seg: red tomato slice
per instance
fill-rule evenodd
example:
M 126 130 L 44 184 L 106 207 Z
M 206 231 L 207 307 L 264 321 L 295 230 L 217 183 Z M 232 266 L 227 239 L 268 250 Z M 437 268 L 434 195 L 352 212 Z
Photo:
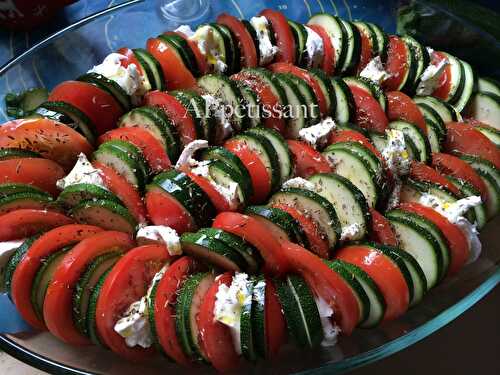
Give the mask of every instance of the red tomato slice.
M 411 98 L 402 92 L 396 91 L 386 92 L 387 100 L 387 116 L 390 121 L 401 120 L 415 124 L 421 129 L 424 134 L 427 134 L 427 128 L 425 119 L 419 108 Z
M 140 128 L 123 127 L 121 128 L 114 129 L 102 135 L 98 140 L 99 144 L 115 139 L 129 142 L 139 148 L 153 171 L 160 172 L 170 169 L 172 166 L 171 162 L 162 144 L 147 130 Z
M 264 308 L 265 330 L 267 348 L 266 347 L 268 359 L 276 356 L 283 345 L 285 345 L 287 340 L 287 328 L 281 304 L 278 297 L 276 287 L 271 279 L 266 277 Z
M 168 226 L 176 230 L 180 234 L 190 231 L 194 231 L 197 227 L 191 215 L 177 200 L 164 190 L 159 188 L 157 189 L 151 189 L 146 193 L 145 200 L 147 210 L 150 220 L 156 225 L 163 225 Z
M 179 133 L 183 145 L 186 145 L 194 140 L 198 138 L 194 121 L 187 109 L 173 96 L 161 91 L 152 91 L 145 94 L 144 101 L 145 105 L 156 106 L 161 108 L 172 122 Z
M 112 351 L 126 359 L 134 361 L 140 361 L 152 357 L 155 353 L 153 347 L 147 349 L 137 346 L 132 348 L 126 345 L 125 339 L 115 332 L 114 326 L 131 304 L 144 296 L 153 278 L 165 264 L 171 261 L 171 257 L 166 250 L 165 246 L 157 245 L 146 245 L 131 249 L 117 262 L 108 275 L 101 289 L 96 306 L 96 325 L 99 336 Z
M 465 264 L 469 257 L 470 250 L 468 246 L 468 242 L 463 232 L 455 225 L 450 222 L 443 216 L 436 211 L 429 207 L 424 206 L 417 203 L 403 203 L 398 208 L 421 215 L 435 224 L 441 231 L 445 237 L 449 246 L 451 258 L 447 274 L 450 275 L 456 274 Z
M 241 51 L 242 61 L 241 63 L 242 67 L 252 68 L 258 66 L 259 62 L 258 63 L 257 52 L 256 47 L 252 37 L 245 26 L 240 20 L 233 16 L 226 13 L 223 13 L 217 17 L 217 23 L 227 26 L 233 33 L 238 41 L 239 46 Z
M 176 316 L 176 304 L 178 291 L 187 277 L 196 272 L 200 269 L 200 265 L 192 258 L 184 256 L 171 264 L 166 271 L 165 274 L 158 284 L 156 294 L 154 305 L 154 312 L 156 331 L 159 342 L 166 354 L 176 362 L 183 365 L 187 366 L 191 364 L 191 360 L 184 352 L 178 340 L 177 336 L 175 316 Z M 209 338 L 214 339 L 215 337 Z
M 55 183 L 66 175 L 63 168 L 51 160 L 38 158 L 21 158 L 19 159 L 12 159 L 0 161 L 0 184 L 7 183 L 22 183 L 35 186 L 51 194 L 55 197 L 60 193 Z
M 230 205 L 226 198 L 204 177 L 194 174 L 187 170 L 182 171 L 192 179 L 205 193 L 209 198 L 212 203 L 218 212 L 230 211 L 234 211 L 234 209 L 231 209 Z
M 329 257 L 329 245 L 327 240 L 323 238 L 318 227 L 317 223 L 312 219 L 303 214 L 293 207 L 282 204 L 275 204 L 272 206 L 282 210 L 290 214 L 294 219 L 298 221 L 302 228 L 309 242 L 310 246 L 310 250 L 317 255 L 325 259 Z
M 358 323 L 360 315 L 359 305 L 351 288 L 342 277 L 333 271 L 325 264 L 321 258 L 300 246 L 283 240 L 282 245 L 282 250 L 289 262 L 292 270 L 303 277 L 316 295 L 322 298 L 330 305 L 335 312 L 335 320 L 339 325 L 343 333 L 350 335 Z
M 76 285 L 90 263 L 97 257 L 111 251 L 125 252 L 134 246 L 134 242 L 130 236 L 124 233 L 115 231 L 104 231 L 84 239 L 71 249 L 64 257 L 57 267 L 47 290 L 43 310 L 45 322 L 49 331 L 55 336 L 68 344 L 79 345 L 91 344 L 88 338 L 81 334 L 74 323 L 73 314 L 73 298 Z M 126 295 L 130 291 L 125 287 L 121 289 L 122 295 Z M 97 324 L 102 317 L 101 312 L 96 312 Z M 168 254 L 163 246 L 163 252 Z
M 84 153 L 88 156 L 92 153 L 93 149 L 86 139 L 80 134 L 66 125 L 47 119 L 27 119 L 25 120 L 15 120 L 6 123 L 0 127 L 0 148 L 18 148 L 31 150 L 39 153 L 44 157 L 54 161 L 63 166 L 66 170 L 70 170 L 74 165 L 80 153 Z
M 303 79 L 310 86 L 314 93 L 318 101 L 319 110 L 323 116 L 328 116 L 328 109 L 326 99 L 320 86 L 318 82 L 310 75 L 308 71 L 287 63 L 275 63 L 268 66 L 268 69 L 276 73 L 289 73 L 294 75 L 299 78 Z
M 368 130 L 372 130 L 380 133 L 384 133 L 388 126 L 388 120 L 383 109 L 377 100 L 370 94 L 364 90 L 354 85 L 348 84 L 355 102 L 355 112 L 356 124 Z
M 370 207 L 369 209 L 370 211 L 372 222 L 370 237 L 371 240 L 377 243 L 384 244 L 382 245 L 398 246 L 398 241 L 396 235 L 391 226 L 389 221 L 380 213 L 374 209 Z
M 360 60 L 357 69 L 358 74 L 367 66 L 370 61 L 372 57 L 372 48 L 371 44 L 370 39 L 365 33 L 363 29 L 358 29 L 361 37 L 361 47 Z
M 383 295 L 387 305 L 384 319 L 385 321 L 394 319 L 404 314 L 408 308 L 409 304 L 409 290 L 405 280 L 401 272 L 393 262 L 381 252 L 373 248 L 366 246 L 353 245 L 341 249 L 337 251 L 335 258 L 340 259 L 358 266 L 364 270 L 374 281 L 380 289 Z
M 31 296 L 32 286 L 37 272 L 47 257 L 64 247 L 76 243 L 97 233 L 103 231 L 99 227 L 86 225 L 72 224 L 58 227 L 47 232 L 38 238 L 29 249 L 15 270 L 12 281 L 12 299 L 23 319 L 36 329 L 46 330 L 46 325 L 36 314 L 31 302 Z
M 180 57 L 168 44 L 157 38 L 150 38 L 147 42 L 147 49 L 159 62 L 162 68 L 168 90 L 187 89 L 196 87 L 196 79 L 185 65 Z
M 273 92 L 271 88 L 258 77 L 250 72 L 242 72 L 234 75 L 230 78 L 243 82 L 259 95 L 261 105 L 269 111 L 263 114 L 262 119 L 265 127 L 273 129 L 281 134 L 285 134 L 286 123 L 279 110 L 281 107 L 280 101 Z
M 216 295 L 221 285 L 230 286 L 234 275 L 229 271 L 217 277 L 215 281 L 207 292 L 201 305 L 199 313 L 196 318 L 199 331 L 199 342 L 204 355 L 215 369 L 221 372 L 225 372 L 237 369 L 241 364 L 240 356 L 235 350 L 233 342 L 233 338 L 229 327 L 215 320 L 214 312 L 214 308 L 216 300 Z
M 333 171 L 332 167 L 323 155 L 304 142 L 293 140 L 287 140 L 288 146 L 293 158 L 295 168 L 294 175 L 298 177 L 307 178 L 318 173 L 328 173 Z
M 385 66 L 386 71 L 391 75 L 384 81 L 382 85 L 386 91 L 391 91 L 398 90 L 407 74 L 408 69 L 407 58 L 407 48 L 404 41 L 397 36 L 391 35 L 389 38 L 389 43 L 387 56 L 387 60 Z
M 65 81 L 54 88 L 49 96 L 48 101 L 62 101 L 71 104 L 88 116 L 99 135 L 115 127 L 118 120 L 123 113 L 123 110 L 113 96 L 93 85 L 85 82 L 73 81 Z
M 118 197 L 129 211 L 139 223 L 145 223 L 146 221 L 147 212 L 141 197 L 137 189 L 132 185 L 122 176 L 117 173 L 114 169 L 103 164 L 97 161 L 92 162 L 93 167 L 102 171 L 101 176 L 103 178 L 107 188 Z
M 447 189 L 456 195 L 460 196 L 461 194 L 459 189 L 441 174 L 431 167 L 419 162 L 412 161 L 410 171 L 410 177 L 414 179 L 419 181 L 423 181 L 437 184 Z
M 127 68 L 129 65 L 134 64 L 141 75 L 145 74 L 142 70 L 142 66 L 141 65 L 137 59 L 132 49 L 126 48 L 121 48 L 117 50 L 117 53 L 122 55 L 126 57 L 126 59 L 121 59 L 120 61 L 122 67 Z
M 451 91 L 452 73 L 450 64 L 447 64 L 444 71 L 440 77 L 438 86 L 431 95 L 438 98 L 446 101 L 449 97 L 450 91 Z M 448 60 L 446 56 L 442 52 L 436 51 L 432 55 L 432 65 L 437 65 L 444 60 Z
M 178 31 L 168 32 L 164 33 L 167 35 L 171 34 L 175 34 L 180 36 L 187 42 L 193 53 L 201 76 L 206 74 L 209 73 L 209 69 L 206 58 L 201 52 L 196 41 L 192 40 L 183 33 Z
M 239 157 L 242 162 L 249 172 L 253 187 L 253 195 L 251 198 L 251 202 L 255 204 L 263 203 L 269 195 L 271 190 L 271 178 L 265 166 L 258 156 L 247 147 L 244 143 L 237 139 L 230 139 L 224 143 L 224 147 Z
M 470 183 L 481 192 L 482 200 L 488 200 L 488 192 L 486 186 L 483 181 L 477 173 L 468 163 L 457 157 L 449 154 L 441 153 L 434 153 L 432 156 L 432 166 L 445 175 L 449 175 L 466 181 Z
M 331 39 L 328 34 L 324 29 L 324 28 L 319 25 L 308 25 L 308 27 L 315 31 L 321 38 L 323 42 L 323 51 L 324 55 L 322 64 L 322 68 L 324 72 L 328 75 L 333 75 L 335 68 L 335 51 Z
M 445 152 L 450 153 L 456 152 L 474 155 L 490 161 L 498 169 L 500 169 L 500 152 L 496 147 L 494 143 L 472 126 L 465 123 L 454 122 L 446 123 L 447 131 L 447 136 L 444 146 Z
M 274 61 L 295 64 L 296 51 L 295 40 L 287 19 L 281 12 L 270 9 L 266 9 L 260 12 L 260 16 L 264 16 L 271 24 L 276 40 L 276 44 L 279 50 L 279 51 Z
M 20 209 L 0 216 L 0 242 L 5 241 L 9 241 L 28 237 L 40 232 L 46 231 L 58 226 L 70 224 L 74 222 L 74 220 L 58 212 L 45 210 L 27 209 Z
M 257 248 L 265 261 L 265 269 L 273 274 L 282 275 L 288 270 L 288 262 L 281 249 L 280 242 L 286 240 L 270 232 L 268 226 L 263 222 L 253 217 L 237 213 L 225 212 L 217 215 L 212 226 L 227 231 L 243 238 Z

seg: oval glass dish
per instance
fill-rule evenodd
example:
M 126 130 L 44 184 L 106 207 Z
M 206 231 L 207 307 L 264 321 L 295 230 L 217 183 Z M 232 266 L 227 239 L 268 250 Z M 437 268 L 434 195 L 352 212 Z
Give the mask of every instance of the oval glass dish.
M 338 15 L 347 19 L 361 19 L 378 23 L 389 32 L 395 33 L 400 1 L 352 0 L 333 1 L 329 0 L 156 0 L 152 1 L 133 1 L 117 5 L 83 19 L 42 41 L 0 69 L 0 94 L 2 99 L 7 92 L 21 91 L 27 88 L 44 86 L 50 89 L 63 80 L 74 78 L 101 61 L 109 53 L 123 46 L 142 47 L 147 38 L 175 28 L 181 24 L 196 25 L 214 20 L 219 13 L 226 12 L 248 19 L 262 9 L 270 7 L 278 9 L 291 19 L 303 22 L 312 14 L 323 11 Z M 369 330 L 357 329 L 351 337 L 342 337 L 335 347 L 302 352 L 298 356 L 296 349 L 287 346 L 274 362 L 261 362 L 254 366 L 242 369 L 237 373 L 284 374 L 297 372 L 318 373 L 343 372 L 385 357 L 409 346 L 438 330 L 472 306 L 500 282 L 500 247 L 496 243 L 499 239 L 500 216 L 486 226 L 482 232 L 483 252 L 477 261 L 465 267 L 457 276 L 448 279 L 428 293 L 423 302 L 399 319 Z M 27 332 L 0 335 L 0 347 L 9 354 L 37 368 L 56 374 L 157 374 L 173 371 L 177 374 L 212 371 L 208 366 L 186 369 L 160 358 L 143 364 L 128 363 L 110 352 L 97 347 L 75 347 L 64 344 L 48 333 Z M 1 121 L 7 121 L 3 104 L 0 108 Z

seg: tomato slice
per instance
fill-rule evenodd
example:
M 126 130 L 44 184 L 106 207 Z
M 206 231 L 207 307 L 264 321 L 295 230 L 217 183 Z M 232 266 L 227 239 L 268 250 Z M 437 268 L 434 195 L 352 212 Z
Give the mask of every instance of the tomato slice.
M 173 96 L 161 91 L 152 91 L 145 94 L 144 101 L 145 105 L 156 106 L 161 108 L 172 122 L 177 130 L 180 136 L 182 144 L 186 145 L 194 140 L 198 138 L 195 123 L 192 117 L 186 108 Z
M 265 84 L 258 76 L 249 72 L 241 72 L 232 76 L 231 78 L 243 82 L 253 90 L 259 97 L 263 108 L 266 108 L 269 114 L 268 116 L 262 116 L 264 126 L 275 130 L 281 134 L 285 134 L 286 123 L 279 110 L 281 104 L 279 100 L 273 92 L 269 85 Z
M 66 170 L 70 170 L 74 165 L 80 153 L 84 153 L 88 156 L 92 153 L 93 148 L 86 139 L 80 134 L 66 125 L 47 119 L 27 119 L 25 120 L 16 120 L 8 122 L 0 126 L 0 148 L 18 148 L 31 150 L 39 153 L 44 157 L 54 161 L 63 166 Z
M 187 366 L 191 364 L 191 360 L 184 352 L 181 345 L 178 340 L 177 336 L 175 315 L 176 317 L 176 304 L 178 292 L 187 277 L 196 272 L 202 267 L 191 257 L 184 256 L 171 264 L 158 284 L 156 294 L 154 305 L 154 315 L 157 335 L 160 344 L 167 355 L 178 363 Z M 217 337 L 207 338 L 211 340 Z
M 328 116 L 328 108 L 325 96 L 318 82 L 310 75 L 308 71 L 300 68 L 291 64 L 285 63 L 275 63 L 268 66 L 268 69 L 275 73 L 288 73 L 292 74 L 297 77 L 304 80 L 312 89 L 318 101 L 319 110 L 323 116 Z
M 120 105 L 113 96 L 102 90 L 96 86 L 85 82 L 75 81 L 65 81 L 54 88 L 49 96 L 48 101 L 62 101 L 71 104 L 84 113 L 91 121 L 99 135 L 115 127 L 116 124 L 123 112 L 123 110 Z
M 28 209 L 19 209 L 0 216 L 0 242 L 25 238 L 40 232 L 46 231 L 58 226 L 70 224 L 74 222 L 74 220 L 58 212 L 46 210 Z
M 295 64 L 296 51 L 295 40 L 287 19 L 281 12 L 271 9 L 266 9 L 260 12 L 260 16 L 264 16 L 271 24 L 276 40 L 276 44 L 279 50 L 279 51 L 274 61 Z
M 379 133 L 384 133 L 388 126 L 388 120 L 384 111 L 379 103 L 371 94 L 360 88 L 351 84 L 348 84 L 355 102 L 355 113 L 356 123 L 360 126 L 368 130 L 372 130 Z
M 373 248 L 366 246 L 353 245 L 341 249 L 337 251 L 335 258 L 340 259 L 358 266 L 362 269 L 372 278 L 379 288 L 386 302 L 386 310 L 384 318 L 385 321 L 394 319 L 404 314 L 408 308 L 409 304 L 409 290 L 405 280 L 401 272 L 393 262 L 381 252 Z
M 431 167 L 419 162 L 412 161 L 410 169 L 410 176 L 414 179 L 419 181 L 423 181 L 437 184 L 447 189 L 456 195 L 460 196 L 461 194 L 459 189 L 442 175 L 437 171 Z
M 102 135 L 98 140 L 99 144 L 112 140 L 122 140 L 131 143 L 140 149 L 146 160 L 153 171 L 158 173 L 172 168 L 171 162 L 165 150 L 159 140 L 146 130 L 141 128 L 125 127 L 114 129 Z
M 247 147 L 244 143 L 237 139 L 230 139 L 224 143 L 224 147 L 239 157 L 242 162 L 249 172 L 253 187 L 253 195 L 250 200 L 255 204 L 263 203 L 269 195 L 271 190 L 271 178 L 265 166 L 258 156 Z
M 439 98 L 446 101 L 449 97 L 450 91 L 451 91 L 452 73 L 450 64 L 447 64 L 444 71 L 439 79 L 438 87 L 433 91 L 432 96 Z M 432 65 L 438 65 L 441 61 L 448 60 L 446 56 L 442 52 L 436 51 L 432 55 Z
M 272 206 L 282 210 L 290 214 L 301 226 L 307 238 L 310 245 L 310 249 L 312 252 L 325 259 L 329 257 L 329 245 L 327 240 L 322 237 L 318 226 L 316 222 L 312 219 L 303 214 L 293 207 L 282 204 L 275 204 Z
M 324 56 L 323 57 L 322 68 L 324 72 L 328 75 L 333 75 L 335 68 L 335 51 L 331 39 L 326 31 L 322 26 L 318 25 L 308 25 L 308 27 L 315 31 L 321 38 L 323 42 L 323 52 Z
M 408 71 L 407 56 L 407 48 L 404 41 L 400 38 L 392 34 L 389 38 L 389 43 L 387 56 L 387 60 L 385 66 L 386 71 L 391 75 L 382 83 L 382 85 L 386 91 L 391 91 L 398 90 L 406 76 Z
M 468 259 L 470 251 L 467 239 L 462 231 L 455 225 L 450 222 L 443 216 L 431 208 L 417 203 L 404 203 L 399 206 L 400 209 L 418 214 L 433 222 L 441 231 L 445 237 L 449 246 L 451 258 L 447 274 L 452 275 L 456 274 L 464 266 Z
M 266 349 L 268 358 L 272 358 L 276 356 L 283 345 L 285 345 L 287 340 L 287 328 L 282 306 L 279 300 L 276 287 L 274 283 L 270 278 L 266 277 L 265 282 L 264 317 L 265 321 L 265 332 L 267 348 Z
M 121 59 L 120 62 L 122 67 L 126 68 L 130 65 L 133 64 L 135 65 L 138 71 L 141 75 L 145 75 L 142 69 L 142 66 L 137 59 L 134 52 L 129 48 L 121 48 L 117 50 L 117 53 L 122 55 L 126 57 L 125 59 Z
M 279 237 L 276 233 L 270 233 L 268 226 L 263 222 L 253 217 L 237 213 L 225 212 L 217 215 L 212 226 L 229 232 L 241 237 L 256 247 L 261 254 L 265 262 L 265 269 L 273 274 L 282 275 L 288 270 L 288 262 L 281 249 L 280 242 L 287 239 Z
M 147 212 L 141 197 L 137 189 L 132 185 L 122 176 L 116 172 L 113 168 L 109 167 L 104 164 L 94 160 L 93 164 L 94 168 L 98 169 L 102 172 L 101 175 L 107 188 L 118 197 L 129 211 L 139 223 L 145 223 L 146 221 Z
M 205 177 L 197 175 L 187 170 L 182 171 L 192 179 L 207 195 L 214 206 L 218 212 L 231 211 L 235 211 L 230 206 L 229 202 Z
M 304 142 L 293 140 L 287 140 L 288 146 L 293 158 L 295 168 L 294 175 L 298 177 L 307 178 L 318 173 L 328 173 L 333 171 L 332 167 L 323 155 Z
M 180 56 L 168 44 L 157 38 L 150 38 L 147 42 L 147 49 L 159 62 L 162 68 L 168 90 L 187 89 L 196 87 L 196 80 L 194 76 L 184 64 Z
M 231 271 L 218 276 L 213 284 L 207 292 L 205 296 L 196 319 L 199 331 L 199 342 L 204 355 L 215 369 L 221 372 L 224 372 L 237 369 L 241 364 L 240 356 L 235 350 L 233 342 L 233 338 L 229 327 L 215 320 L 214 310 L 216 299 L 216 295 L 221 285 L 230 286 L 233 278 Z
M 7 183 L 22 183 L 35 186 L 51 194 L 55 197 L 60 193 L 55 183 L 66 175 L 63 168 L 51 160 L 39 158 L 21 158 L 19 159 L 12 159 L 0 161 L 0 184 Z
M 47 257 L 66 246 L 77 243 L 82 240 L 102 231 L 100 228 L 88 225 L 70 224 L 61 226 L 57 228 L 50 230 L 39 237 L 31 246 L 15 270 L 12 281 L 12 299 L 23 319 L 32 326 L 38 329 L 45 330 L 46 326 L 36 313 L 31 302 L 31 295 L 33 283 L 37 272 Z
M 497 169 L 500 169 L 500 152 L 496 147 L 494 143 L 472 126 L 465 123 L 451 122 L 446 124 L 447 130 L 447 135 L 444 146 L 445 152 L 450 153 L 458 152 L 477 156 L 487 160 L 494 164 Z
M 360 315 L 359 305 L 351 288 L 342 277 L 330 269 L 326 263 L 320 258 L 314 254 L 300 246 L 283 240 L 282 245 L 282 250 L 289 262 L 292 270 L 303 277 L 316 295 L 322 298 L 330 305 L 335 312 L 335 319 L 341 329 L 346 335 L 350 335 L 358 323 Z
M 233 33 L 238 41 L 239 46 L 241 51 L 242 60 L 241 65 L 248 68 L 257 67 L 259 63 L 257 56 L 257 50 L 254 42 L 252 37 L 245 26 L 240 20 L 233 16 L 226 13 L 223 13 L 217 17 L 217 23 L 227 26 Z
M 486 186 L 483 181 L 477 173 L 468 163 L 457 157 L 449 154 L 441 153 L 434 153 L 432 156 L 432 166 L 445 175 L 449 175 L 466 181 L 470 183 L 481 192 L 482 200 L 488 200 L 488 192 Z
M 149 190 L 146 194 L 145 201 L 150 220 L 156 225 L 163 225 L 168 226 L 176 230 L 177 233 L 181 234 L 190 231 L 194 231 L 197 227 L 190 213 L 173 197 L 169 193 L 158 188 Z
M 360 60 L 357 68 L 357 72 L 358 74 L 367 66 L 370 61 L 372 57 L 372 48 L 369 36 L 368 37 L 364 31 L 365 30 L 359 29 L 359 31 L 361 38 L 361 47 Z
M 193 53 L 201 76 L 209 73 L 209 67 L 207 61 L 205 57 L 201 52 L 198 46 L 197 42 L 191 39 L 183 33 L 178 31 L 174 31 L 172 32 L 168 32 L 164 33 L 165 35 L 174 34 L 178 35 L 184 39 L 187 42 Z
M 97 257 L 111 251 L 125 252 L 133 247 L 134 243 L 131 237 L 125 233 L 114 231 L 105 231 L 93 235 L 82 240 L 67 253 L 57 267 L 47 290 L 43 308 L 44 312 L 44 317 L 47 327 L 52 334 L 68 344 L 79 345 L 91 344 L 88 338 L 81 334 L 74 323 L 73 314 L 73 297 L 76 285 L 90 263 Z M 124 287 L 121 291 L 124 296 L 130 291 Z M 98 322 L 101 317 L 100 313 L 96 313 L 96 318 Z M 164 248 L 163 251 L 168 254 Z
M 415 124 L 421 129 L 423 133 L 427 135 L 427 128 L 425 119 L 419 108 L 409 96 L 399 91 L 386 92 L 387 100 L 387 116 L 390 121 L 401 120 Z
M 371 221 L 372 219 L 370 238 L 373 241 L 380 244 L 394 246 L 398 246 L 398 241 L 396 235 L 391 226 L 389 221 L 380 213 L 374 209 L 370 207 Z

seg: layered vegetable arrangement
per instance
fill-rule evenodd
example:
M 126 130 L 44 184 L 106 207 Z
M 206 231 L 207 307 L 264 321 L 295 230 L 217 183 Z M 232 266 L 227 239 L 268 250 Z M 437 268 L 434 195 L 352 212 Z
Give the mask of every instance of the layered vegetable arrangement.
M 11 112 L 26 117 L 0 126 L 0 225 L 2 284 L 26 321 L 37 329 L 48 330 L 67 344 L 99 344 L 130 360 L 144 360 L 159 352 L 183 366 L 205 361 L 221 371 L 236 369 L 242 362 L 274 357 L 288 340 L 303 348 L 334 345 L 339 334 L 350 334 L 357 326 L 367 328 L 398 317 L 423 299 L 426 292 L 479 256 L 481 246 L 476 228 L 481 229 L 500 210 L 499 87 L 492 81 L 476 77 L 470 65 L 453 56 L 426 48 L 409 36 L 389 36 L 372 23 L 346 21 L 327 14 L 314 15 L 305 26 L 287 19 L 279 12 L 268 9 L 248 21 L 224 14 L 193 32 L 187 25 L 149 40 L 146 49 L 121 49 L 75 81 L 62 82 L 46 98 L 40 89 L 10 98 Z

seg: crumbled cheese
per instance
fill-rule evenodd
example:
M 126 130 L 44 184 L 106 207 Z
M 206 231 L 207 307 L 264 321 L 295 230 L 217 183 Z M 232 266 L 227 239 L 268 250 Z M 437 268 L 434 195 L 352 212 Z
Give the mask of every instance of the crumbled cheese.
M 219 51 L 220 44 L 215 40 L 213 29 L 213 27 L 209 25 L 203 25 L 197 29 L 190 39 L 196 41 L 198 45 L 200 51 L 205 57 L 209 66 L 210 66 L 212 71 L 219 73 L 224 73 L 228 68 L 225 62 L 225 51 Z
M 139 242 L 142 239 L 157 242 L 164 244 L 167 248 L 168 253 L 172 256 L 181 255 L 182 253 L 182 249 L 180 241 L 180 238 L 177 233 L 174 229 L 167 226 L 160 225 L 156 226 L 149 226 L 141 227 L 138 231 L 136 237 Z
M 315 300 L 318 310 L 320 317 L 323 330 L 323 340 L 321 344 L 322 346 L 327 347 L 333 346 L 337 344 L 337 339 L 340 333 L 340 328 L 333 323 L 333 318 L 334 312 L 332 308 L 323 298 L 316 296 Z
M 218 128 L 217 135 L 217 139 L 218 143 L 222 143 L 222 141 L 230 137 L 233 133 L 233 129 L 230 121 L 230 117 L 227 110 L 227 107 L 220 99 L 208 94 L 201 95 L 205 101 L 206 105 L 205 113 L 212 113 L 216 121 Z
M 377 56 L 371 60 L 362 71 L 359 76 L 369 79 L 373 81 L 379 85 L 381 84 L 391 76 L 384 68 L 380 56 Z
M 299 138 L 310 145 L 315 148 L 321 148 L 325 146 L 328 140 L 330 134 L 336 127 L 336 123 L 331 117 L 327 117 L 317 124 L 306 128 L 302 128 L 299 132 Z
M 410 155 L 407 149 L 403 131 L 394 129 L 386 130 L 387 138 L 387 144 L 381 154 L 386 162 L 387 166 L 395 176 L 403 176 L 408 174 L 410 170 L 411 160 Z
M 432 208 L 442 215 L 446 217 L 451 223 L 456 225 L 464 234 L 467 239 L 470 252 L 468 261 L 469 263 L 477 260 L 481 252 L 482 247 L 476 226 L 466 219 L 464 216 L 468 210 L 482 203 L 480 196 L 472 196 L 457 200 L 458 201 L 452 203 L 446 202 L 431 194 L 425 193 L 420 196 L 419 203 Z
M 361 225 L 358 223 L 352 223 L 352 224 L 342 227 L 341 238 L 339 238 L 343 241 L 348 240 L 358 239 L 359 234 L 362 229 Z
M 165 265 L 153 278 L 146 294 L 139 300 L 132 303 L 126 311 L 122 318 L 118 320 L 114 327 L 114 331 L 124 338 L 127 346 L 133 348 L 131 347 L 139 346 L 143 348 L 149 348 L 153 344 L 153 340 L 150 327 L 148 313 L 148 303 L 154 286 L 164 275 L 169 265 Z
M 314 68 L 318 67 L 322 64 L 324 55 L 324 47 L 323 40 L 319 34 L 309 27 L 304 25 L 307 32 L 307 37 L 305 49 L 307 54 L 307 68 Z
M 67 176 L 57 181 L 56 186 L 62 190 L 70 186 L 83 183 L 88 184 L 96 185 L 108 190 L 101 176 L 102 171 L 93 167 L 89 160 L 87 158 L 85 154 L 81 153 L 80 152 L 77 162 L 73 168 Z
M 250 306 L 252 302 L 252 294 L 250 288 L 250 284 L 247 273 L 236 273 L 234 276 L 230 286 L 224 284 L 220 285 L 216 295 L 216 299 L 214 307 L 214 319 L 229 327 L 233 338 L 234 347 L 237 353 L 241 355 L 240 329 L 242 308 Z
M 192 158 L 195 152 L 201 149 L 208 148 L 210 144 L 205 140 L 194 140 L 187 145 L 183 150 L 176 163 L 175 168 L 178 169 L 184 166 L 191 166 L 197 164 L 197 161 Z
M 314 183 L 300 177 L 295 177 L 284 182 L 282 186 L 282 188 L 299 188 L 314 191 L 315 187 Z
M 195 33 L 191 28 L 189 25 L 182 25 L 173 31 L 178 32 L 179 32 L 183 34 L 187 37 L 189 38 L 193 37 Z
M 23 238 L 22 240 L 8 241 L 4 242 L 0 242 L 0 293 L 5 293 L 4 276 L 5 268 L 11 257 L 18 247 L 22 245 L 25 240 Z
M 448 64 L 448 60 L 441 60 L 437 65 L 429 64 L 420 77 L 420 81 L 417 87 L 416 92 L 417 95 L 431 95 L 437 88 L 439 86 L 440 78 Z
M 279 51 L 278 47 L 272 45 L 270 32 L 269 27 L 269 23 L 266 17 L 262 16 L 257 17 L 252 17 L 250 22 L 256 31 L 259 42 L 259 46 L 260 58 L 259 65 L 262 66 L 266 65 L 271 62 L 272 62 L 275 56 Z

